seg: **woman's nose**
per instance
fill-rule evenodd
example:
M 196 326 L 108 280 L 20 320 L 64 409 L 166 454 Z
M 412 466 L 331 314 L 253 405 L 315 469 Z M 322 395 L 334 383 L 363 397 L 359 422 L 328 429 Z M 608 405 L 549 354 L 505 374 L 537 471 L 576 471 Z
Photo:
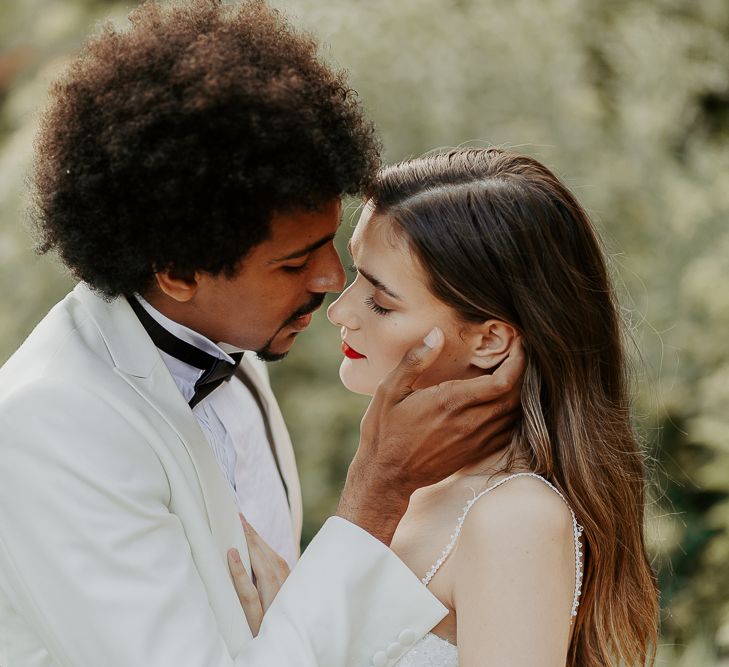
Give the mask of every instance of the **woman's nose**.
M 352 285 L 350 286 L 327 308 L 327 316 L 330 322 L 336 326 L 343 326 L 349 329 L 355 329 L 359 328 L 359 323 L 358 319 L 350 306 Z

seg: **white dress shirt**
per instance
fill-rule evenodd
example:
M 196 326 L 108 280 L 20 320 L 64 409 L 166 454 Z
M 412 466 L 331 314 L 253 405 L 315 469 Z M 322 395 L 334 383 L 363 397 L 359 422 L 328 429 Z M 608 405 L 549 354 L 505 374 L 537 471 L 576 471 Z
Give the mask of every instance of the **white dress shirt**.
M 293 567 L 297 552 L 293 532 L 292 522 L 284 486 L 279 474 L 258 403 L 243 382 L 234 377 L 229 381 L 223 383 L 193 408 L 193 412 L 235 497 L 239 508 L 248 521 L 271 547 Z M 168 318 L 153 307 L 139 295 L 135 295 L 141 305 L 157 322 L 173 335 L 211 355 L 229 362 L 233 361 L 227 352 L 240 351 L 223 343 L 217 345 L 202 335 Z M 160 355 L 185 400 L 189 402 L 194 394 L 194 385 L 204 372 L 158 349 Z

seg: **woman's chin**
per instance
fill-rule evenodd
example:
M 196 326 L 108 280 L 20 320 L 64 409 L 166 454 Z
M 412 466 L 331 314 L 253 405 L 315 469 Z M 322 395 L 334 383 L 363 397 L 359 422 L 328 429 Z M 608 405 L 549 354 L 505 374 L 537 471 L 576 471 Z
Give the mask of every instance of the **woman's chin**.
M 374 395 L 377 385 L 370 382 L 359 373 L 352 368 L 352 362 L 345 358 L 340 366 L 339 373 L 340 379 L 342 383 L 350 392 L 370 396 Z

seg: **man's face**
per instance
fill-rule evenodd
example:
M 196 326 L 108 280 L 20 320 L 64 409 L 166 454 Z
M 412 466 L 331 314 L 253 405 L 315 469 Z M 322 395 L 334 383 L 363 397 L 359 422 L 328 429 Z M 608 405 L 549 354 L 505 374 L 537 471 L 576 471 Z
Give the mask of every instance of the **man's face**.
M 242 349 L 255 351 L 265 360 L 278 360 L 288 353 L 297 335 L 309 325 L 312 312 L 320 307 L 327 292 L 341 292 L 347 280 L 333 241 L 340 222 L 341 202 L 337 198 L 315 211 L 302 210 L 272 216 L 271 237 L 254 248 L 243 261 L 241 269 L 233 278 L 202 273 L 196 274 L 197 288 L 189 306 L 193 308 L 190 326 L 216 343 L 227 343 Z

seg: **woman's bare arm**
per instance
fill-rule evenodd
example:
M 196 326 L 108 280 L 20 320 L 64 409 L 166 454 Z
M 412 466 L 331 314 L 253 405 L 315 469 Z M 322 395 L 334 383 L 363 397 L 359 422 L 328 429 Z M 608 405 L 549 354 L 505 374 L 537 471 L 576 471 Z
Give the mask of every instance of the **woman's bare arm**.
M 575 560 L 571 514 L 559 497 L 535 479 L 520 479 L 511 481 L 479 500 L 467 517 L 450 567 L 454 577 L 454 602 L 456 610 L 459 659 L 461 667 L 476 667 L 487 663 L 491 667 L 564 667 L 566 660 L 575 582 Z

